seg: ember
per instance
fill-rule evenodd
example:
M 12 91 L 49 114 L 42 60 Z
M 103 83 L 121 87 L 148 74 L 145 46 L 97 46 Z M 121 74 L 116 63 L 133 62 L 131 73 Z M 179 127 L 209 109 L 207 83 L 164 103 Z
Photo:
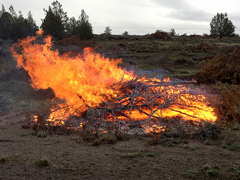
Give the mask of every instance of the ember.
M 23 67 L 28 73 L 31 78 L 31 85 L 35 90 L 51 88 L 54 92 L 56 98 L 61 99 L 58 104 L 51 108 L 51 112 L 48 118 L 48 122 L 57 122 L 61 121 L 62 124 L 69 119 L 73 117 L 86 117 L 86 119 L 92 119 L 101 121 L 123 121 L 121 122 L 136 121 L 148 122 L 153 121 L 157 123 L 142 126 L 147 133 L 153 131 L 160 132 L 165 128 L 157 124 L 162 118 L 175 118 L 197 123 L 202 120 L 211 122 L 215 122 L 217 118 L 212 107 L 209 106 L 208 101 L 205 95 L 201 94 L 199 90 L 192 90 L 185 84 L 171 82 L 169 78 L 162 80 L 154 78 L 139 77 L 132 72 L 128 72 L 118 66 L 122 59 L 111 60 L 93 52 L 91 48 L 85 48 L 82 54 L 73 57 L 68 54 L 59 55 L 58 50 L 52 50 L 52 44 L 50 36 L 43 38 L 43 43 L 38 43 L 38 38 L 42 35 L 43 31 L 39 30 L 36 37 L 27 37 L 11 48 L 11 51 L 16 59 L 19 67 Z M 17 49 L 21 46 L 21 54 Z

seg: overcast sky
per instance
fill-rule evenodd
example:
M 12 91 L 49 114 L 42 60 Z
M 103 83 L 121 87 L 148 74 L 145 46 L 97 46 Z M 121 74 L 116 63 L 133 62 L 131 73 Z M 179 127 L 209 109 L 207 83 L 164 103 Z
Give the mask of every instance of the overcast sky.
M 89 17 L 89 20 L 93 27 L 93 31 L 96 35 L 104 32 L 106 26 L 110 26 L 112 30 L 112 34 L 121 34 L 125 31 L 132 35 L 137 34 L 141 35 L 155 32 L 157 30 L 169 31 L 170 29 L 174 28 L 176 32 L 181 35 L 185 33 L 190 34 L 201 34 L 205 33 L 209 34 L 210 28 L 210 23 L 213 16 L 217 14 L 217 12 L 222 13 L 227 13 L 229 18 L 236 27 L 236 33 L 240 34 L 240 0 L 201 0 L 197 1 L 193 0 L 58 0 L 63 6 L 63 10 L 67 13 L 68 17 L 75 17 L 77 20 L 83 8 Z M 41 26 L 41 19 L 44 19 L 45 15 L 43 8 L 47 9 L 50 4 L 54 1 L 52 0 L 0 0 L 0 3 L 4 5 L 7 11 L 10 5 L 12 5 L 16 12 L 21 11 L 26 18 L 28 11 L 31 11 L 38 26 Z

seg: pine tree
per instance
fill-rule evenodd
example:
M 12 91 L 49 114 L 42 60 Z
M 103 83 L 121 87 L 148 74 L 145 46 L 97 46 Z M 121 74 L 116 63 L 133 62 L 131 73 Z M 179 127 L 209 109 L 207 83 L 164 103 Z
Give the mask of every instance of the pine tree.
M 17 14 L 14 9 L 12 5 L 9 7 L 9 9 L 10 13 L 13 18 L 17 18 Z
M 44 19 L 43 21 L 42 19 L 42 23 L 41 27 L 43 28 L 45 34 L 50 35 L 57 39 L 62 39 L 66 33 L 67 24 L 68 20 L 67 13 L 63 11 L 62 6 L 58 1 L 54 1 L 52 4 L 52 7 L 49 6 L 48 10 L 44 9 L 46 15 Z
M 110 26 L 107 26 L 105 29 L 104 33 L 107 35 L 111 35 L 112 28 L 111 30 Z
M 86 14 L 84 10 L 83 11 L 82 9 L 81 14 L 76 22 L 75 23 L 75 18 L 72 18 L 71 21 L 71 25 L 72 33 L 73 35 L 77 35 L 81 40 L 85 40 L 92 39 L 93 37 L 93 32 L 91 23 L 89 22 L 89 18 L 87 14 Z
M 33 18 L 33 16 L 30 10 L 28 13 L 27 21 L 31 28 L 36 31 L 38 28 L 36 24 L 36 22 Z
M 210 34 L 215 36 L 219 36 L 220 40 L 223 36 L 234 36 L 235 28 L 236 27 L 232 24 L 231 20 L 228 19 L 227 14 L 228 13 L 222 14 L 224 13 L 217 13 L 217 15 L 213 17 L 211 22 L 210 25 Z
M 64 27 L 64 30 L 66 30 L 68 23 L 68 19 L 69 19 L 67 15 L 67 12 L 64 12 L 62 6 L 63 5 L 59 3 L 61 2 L 55 1 L 52 3 L 53 8 L 52 6 L 52 13 L 53 11 L 54 15 L 59 16 Z
M 13 30 L 13 26 L 14 22 L 12 17 L 10 13 L 5 11 L 1 13 L 0 22 L 0 38 L 4 39 L 11 38 Z
M 76 21 L 75 17 L 73 17 L 69 19 L 67 27 L 67 33 L 71 35 L 76 35 L 77 33 L 76 34 L 76 29 L 78 25 L 77 20 Z
M 35 34 L 35 33 L 38 28 L 36 25 L 35 21 L 33 19 L 31 12 L 29 12 L 28 17 L 29 18 L 24 18 L 24 17 L 21 11 L 20 10 L 18 16 L 12 5 L 10 6 L 9 11 L 11 12 L 6 12 L 4 7 L 2 4 L 2 9 L 0 12 L 0 38 L 6 39 L 9 38 L 15 40 L 17 40 L 23 37 L 26 37 L 30 35 L 30 36 Z
M 6 12 L 4 5 L 2 5 L 2 10 L 0 12 L 0 18 L 4 12 Z

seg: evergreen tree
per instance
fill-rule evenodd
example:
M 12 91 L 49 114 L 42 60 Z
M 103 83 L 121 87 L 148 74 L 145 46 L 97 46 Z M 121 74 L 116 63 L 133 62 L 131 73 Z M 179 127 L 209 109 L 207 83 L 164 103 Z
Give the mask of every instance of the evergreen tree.
M 57 39 L 62 39 L 66 33 L 67 27 L 67 22 L 68 20 L 67 13 L 63 11 L 62 6 L 58 1 L 54 1 L 52 4 L 53 7 L 52 8 L 49 6 L 48 10 L 44 10 L 46 14 L 46 15 L 43 21 L 42 19 L 42 23 L 41 27 L 43 28 L 45 34 L 50 35 Z
M 67 12 L 64 12 L 62 6 L 63 5 L 59 3 L 61 2 L 55 1 L 52 3 L 52 13 L 53 11 L 54 15 L 59 16 L 64 27 L 64 30 L 66 30 L 68 24 L 68 20 L 69 18 L 67 16 Z
M 76 19 L 74 18 L 76 17 L 72 17 L 71 19 L 70 17 L 67 27 L 67 33 L 72 35 L 76 35 L 77 34 L 76 30 L 77 30 L 78 23 Z
M 228 13 L 222 14 L 224 13 L 217 13 L 217 15 L 213 17 L 211 22 L 210 25 L 210 34 L 212 35 L 219 36 L 220 40 L 223 36 L 233 36 L 235 31 L 235 27 L 232 23 L 231 20 L 228 19 L 227 14 Z
M 26 37 L 30 35 L 34 35 L 36 30 L 38 29 L 34 20 L 33 20 L 31 12 L 30 11 L 27 19 L 23 17 L 23 15 L 21 11 L 19 11 L 19 15 L 16 13 L 12 5 L 10 6 L 9 11 L 11 12 L 6 12 L 4 7 L 2 4 L 2 9 L 0 12 L 0 38 L 6 39 L 11 38 L 9 39 L 17 40 L 23 37 Z
M 2 10 L 0 12 L 0 18 L 1 16 L 5 11 L 6 13 L 4 5 L 2 5 Z
M 104 33 L 107 35 L 111 35 L 111 32 L 112 30 L 108 25 L 105 29 Z
M 3 39 L 7 39 L 12 37 L 13 27 L 14 22 L 13 18 L 9 12 L 1 12 L 0 23 L 0 38 Z
M 17 14 L 14 9 L 12 5 L 9 7 L 9 10 L 12 17 L 16 19 L 17 18 Z
M 92 39 L 93 37 L 93 32 L 91 23 L 89 22 L 89 18 L 87 14 L 86 14 L 84 10 L 82 10 L 78 20 L 76 23 L 76 27 L 72 29 L 74 30 L 73 31 L 72 34 L 77 35 L 81 40 L 85 40 Z M 72 20 L 72 24 L 74 23 Z
M 129 35 L 128 31 L 126 31 L 121 35 L 126 36 L 128 36 Z
M 30 10 L 28 13 L 27 21 L 30 26 L 33 30 L 37 31 L 38 27 L 37 28 L 36 22 L 33 18 L 33 16 Z
M 28 18 L 24 18 L 22 13 L 23 12 L 19 11 L 19 15 L 15 18 L 14 19 L 13 29 L 12 38 L 18 40 L 16 39 L 20 39 L 20 38 L 34 35 L 36 31 L 39 28 L 36 25 L 34 20 L 33 20 L 31 12 L 28 13 Z

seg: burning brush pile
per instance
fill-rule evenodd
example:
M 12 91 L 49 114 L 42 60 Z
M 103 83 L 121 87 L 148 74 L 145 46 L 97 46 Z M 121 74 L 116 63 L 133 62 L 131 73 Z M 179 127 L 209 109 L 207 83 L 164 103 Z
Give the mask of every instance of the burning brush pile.
M 214 108 L 210 106 L 207 96 L 200 90 L 185 82 L 174 82 L 167 78 L 162 80 L 155 78 L 150 78 L 137 76 L 134 72 L 123 69 L 119 66 L 121 59 L 111 60 L 93 52 L 91 48 L 85 48 L 82 54 L 74 56 L 68 53 L 60 55 L 57 50 L 52 50 L 51 36 L 42 37 L 39 30 L 36 37 L 30 37 L 21 40 L 10 49 L 16 59 L 19 67 L 23 67 L 28 73 L 31 79 L 31 85 L 35 90 L 51 88 L 55 95 L 51 109 L 45 116 L 37 115 L 31 120 L 35 127 L 42 127 L 50 129 L 54 129 L 54 127 L 66 127 L 71 130 L 84 131 L 89 133 L 93 133 L 103 134 L 111 131 L 119 134 L 124 133 L 133 134 L 160 133 L 168 130 L 169 125 L 177 124 L 182 126 L 184 131 L 190 131 L 199 127 L 207 122 L 213 124 L 217 119 Z M 38 43 L 40 38 L 42 43 Z

